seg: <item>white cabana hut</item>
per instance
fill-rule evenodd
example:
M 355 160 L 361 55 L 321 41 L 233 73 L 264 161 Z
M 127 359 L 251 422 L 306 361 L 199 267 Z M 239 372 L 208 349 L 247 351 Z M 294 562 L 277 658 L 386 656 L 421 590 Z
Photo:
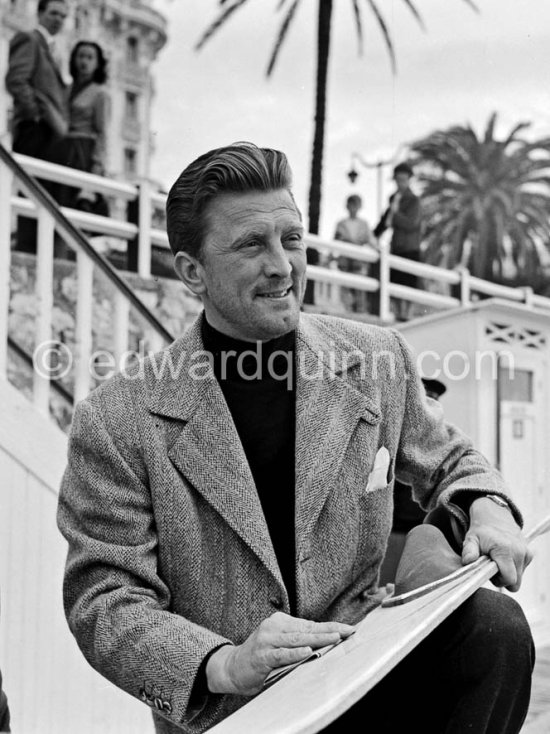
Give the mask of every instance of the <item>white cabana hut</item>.
M 492 299 L 479 302 L 466 309 L 448 310 L 399 325 L 400 330 L 416 352 L 419 370 L 423 376 L 441 380 L 448 388 L 441 401 L 447 418 L 471 436 L 476 447 L 500 469 L 514 497 L 524 512 L 526 530 L 550 513 L 550 318 L 547 313 L 508 302 Z M 535 541 L 536 559 L 526 574 L 523 586 L 516 598 L 521 602 L 532 625 L 536 639 L 541 643 L 550 640 L 550 537 L 546 535 Z

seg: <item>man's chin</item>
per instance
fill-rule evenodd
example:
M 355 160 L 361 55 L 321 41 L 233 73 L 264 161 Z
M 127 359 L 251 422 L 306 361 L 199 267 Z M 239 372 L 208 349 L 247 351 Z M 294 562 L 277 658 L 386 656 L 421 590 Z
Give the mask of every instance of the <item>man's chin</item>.
M 262 331 L 262 336 L 255 337 L 262 340 L 266 340 L 279 337 L 293 330 L 297 327 L 300 316 L 300 310 L 298 305 L 294 304 L 293 306 L 279 312 L 267 315 L 258 325 L 258 332 Z

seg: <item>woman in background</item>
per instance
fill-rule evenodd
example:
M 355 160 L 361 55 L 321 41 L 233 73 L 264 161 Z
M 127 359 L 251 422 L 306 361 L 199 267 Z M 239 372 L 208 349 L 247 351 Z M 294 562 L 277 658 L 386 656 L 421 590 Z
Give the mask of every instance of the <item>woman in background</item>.
M 99 175 L 104 175 L 106 170 L 107 136 L 110 108 L 110 100 L 105 85 L 107 78 L 107 62 L 102 49 L 97 43 L 90 41 L 79 41 L 72 50 L 70 58 L 70 71 L 73 81 L 69 94 L 69 132 L 61 144 L 63 148 L 58 159 L 64 165 Z M 107 215 L 108 211 L 104 198 L 99 195 L 64 185 L 60 201 L 61 205 Z

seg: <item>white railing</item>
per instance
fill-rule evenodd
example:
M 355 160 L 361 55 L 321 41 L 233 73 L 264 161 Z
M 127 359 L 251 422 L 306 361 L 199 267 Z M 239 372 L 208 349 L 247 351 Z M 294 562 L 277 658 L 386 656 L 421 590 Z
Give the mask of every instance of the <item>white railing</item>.
M 137 237 L 137 227 L 129 223 L 57 207 L 33 177 L 16 162 L 6 149 L 0 146 L 0 379 L 9 377 L 8 353 L 10 341 L 15 343 L 19 354 L 31 359 L 32 399 L 35 407 L 43 414 L 49 413 L 52 396 L 52 382 L 64 394 L 80 401 L 94 386 L 94 375 L 91 365 L 93 349 L 107 351 L 118 366 L 123 356 L 142 344 L 146 351 L 155 351 L 171 341 L 173 337 L 140 300 L 111 264 L 93 248 L 77 227 L 121 237 Z M 34 333 L 30 344 L 21 345 L 18 334 L 9 334 L 11 235 L 17 214 L 37 218 L 37 241 L 34 284 Z M 76 254 L 76 296 L 74 304 L 74 329 L 67 343 L 61 343 L 54 334 L 54 237 L 60 237 Z M 34 174 L 81 187 L 89 186 L 109 196 L 118 196 L 130 202 L 137 192 L 134 187 L 19 156 L 24 165 Z M 109 344 L 94 342 L 94 289 L 99 287 L 110 306 Z M 55 363 L 66 356 L 68 365 L 61 378 L 56 377 Z M 43 354 L 38 369 L 37 353 Z M 20 190 L 26 198 L 18 195 Z
M 479 294 L 505 299 L 550 311 L 550 299 L 534 294 L 528 286 L 515 288 L 482 280 L 473 276 L 465 269 L 456 271 L 416 262 L 391 254 L 382 242 L 378 252 L 369 247 L 362 247 L 309 235 L 305 238 L 307 245 L 318 250 L 325 262 L 325 266 L 308 266 L 308 277 L 315 282 L 315 305 L 318 309 L 345 312 L 340 289 L 344 287 L 377 294 L 377 316 L 384 322 L 392 320 L 391 298 L 399 299 L 434 309 L 444 309 L 471 304 Z M 28 173 L 47 180 L 75 186 L 93 192 L 98 192 L 115 202 L 116 218 L 103 217 L 69 209 L 61 210 L 73 224 L 90 232 L 118 238 L 127 242 L 132 254 L 133 269 L 142 277 L 151 277 L 152 248 L 170 249 L 166 232 L 152 226 L 152 214 L 155 209 L 165 209 L 166 195 L 158 192 L 147 179 L 136 185 L 112 180 L 21 155 L 14 155 L 15 158 Z M 340 255 L 369 265 L 378 264 L 378 278 L 338 271 L 334 261 Z M 415 275 L 423 279 L 426 288 L 413 288 L 391 282 L 391 271 L 399 271 Z M 34 204 L 27 199 L 11 196 L 11 204 L 13 212 L 33 214 Z M 130 220 L 122 218 L 124 207 L 131 208 Z M 459 296 L 439 292 L 443 290 L 450 291 L 454 285 Z
M 138 318 L 145 322 L 149 347 L 161 346 L 170 340 L 170 335 L 139 300 L 109 263 L 96 252 L 78 228 L 126 241 L 133 250 L 133 263 L 138 274 L 145 278 L 151 275 L 152 247 L 168 249 L 168 239 L 164 231 L 153 226 L 153 211 L 164 208 L 166 197 L 146 181 L 137 186 L 89 174 L 20 155 L 12 156 L 2 147 L 0 158 L 0 377 L 7 374 L 10 249 L 11 236 L 16 214 L 36 217 L 38 224 L 35 293 L 36 311 L 34 345 L 45 343 L 52 338 L 54 234 L 60 235 L 76 252 L 78 290 L 75 308 L 74 359 L 69 386 L 62 384 L 78 401 L 92 386 L 88 367 L 94 345 L 92 338 L 94 281 L 100 276 L 108 279 L 112 288 L 112 323 L 109 351 L 118 359 L 128 350 L 129 324 Z M 470 275 L 467 270 L 452 271 L 416 262 L 390 254 L 383 242 L 378 250 L 308 235 L 305 243 L 319 252 L 321 264 L 308 266 L 308 277 L 315 282 L 315 310 L 346 314 L 341 287 L 375 295 L 369 301 L 376 304 L 377 317 L 387 323 L 392 322 L 391 299 L 400 299 L 422 307 L 437 310 L 470 305 L 477 294 L 493 296 L 550 312 L 550 299 L 535 295 L 530 288 L 513 288 L 481 280 Z M 29 175 L 103 194 L 111 201 L 117 218 L 99 216 L 71 209 L 58 209 Z M 33 399 L 37 408 L 46 413 L 51 397 L 51 380 L 35 371 L 33 377 Z M 370 276 L 339 271 L 335 262 L 340 255 L 366 264 L 370 269 Z M 426 288 L 413 288 L 391 282 L 391 271 L 402 271 L 422 278 Z M 430 283 L 436 284 L 438 292 L 431 292 Z M 453 295 L 440 291 L 453 288 Z

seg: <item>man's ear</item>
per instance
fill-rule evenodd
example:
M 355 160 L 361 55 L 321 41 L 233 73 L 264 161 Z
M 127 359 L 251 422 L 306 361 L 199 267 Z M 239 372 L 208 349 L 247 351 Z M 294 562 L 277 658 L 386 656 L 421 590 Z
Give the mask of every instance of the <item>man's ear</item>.
M 200 296 L 205 292 L 206 288 L 203 278 L 204 270 L 198 259 L 185 252 L 181 251 L 175 255 L 174 264 L 174 268 L 178 276 L 183 282 L 195 295 Z

